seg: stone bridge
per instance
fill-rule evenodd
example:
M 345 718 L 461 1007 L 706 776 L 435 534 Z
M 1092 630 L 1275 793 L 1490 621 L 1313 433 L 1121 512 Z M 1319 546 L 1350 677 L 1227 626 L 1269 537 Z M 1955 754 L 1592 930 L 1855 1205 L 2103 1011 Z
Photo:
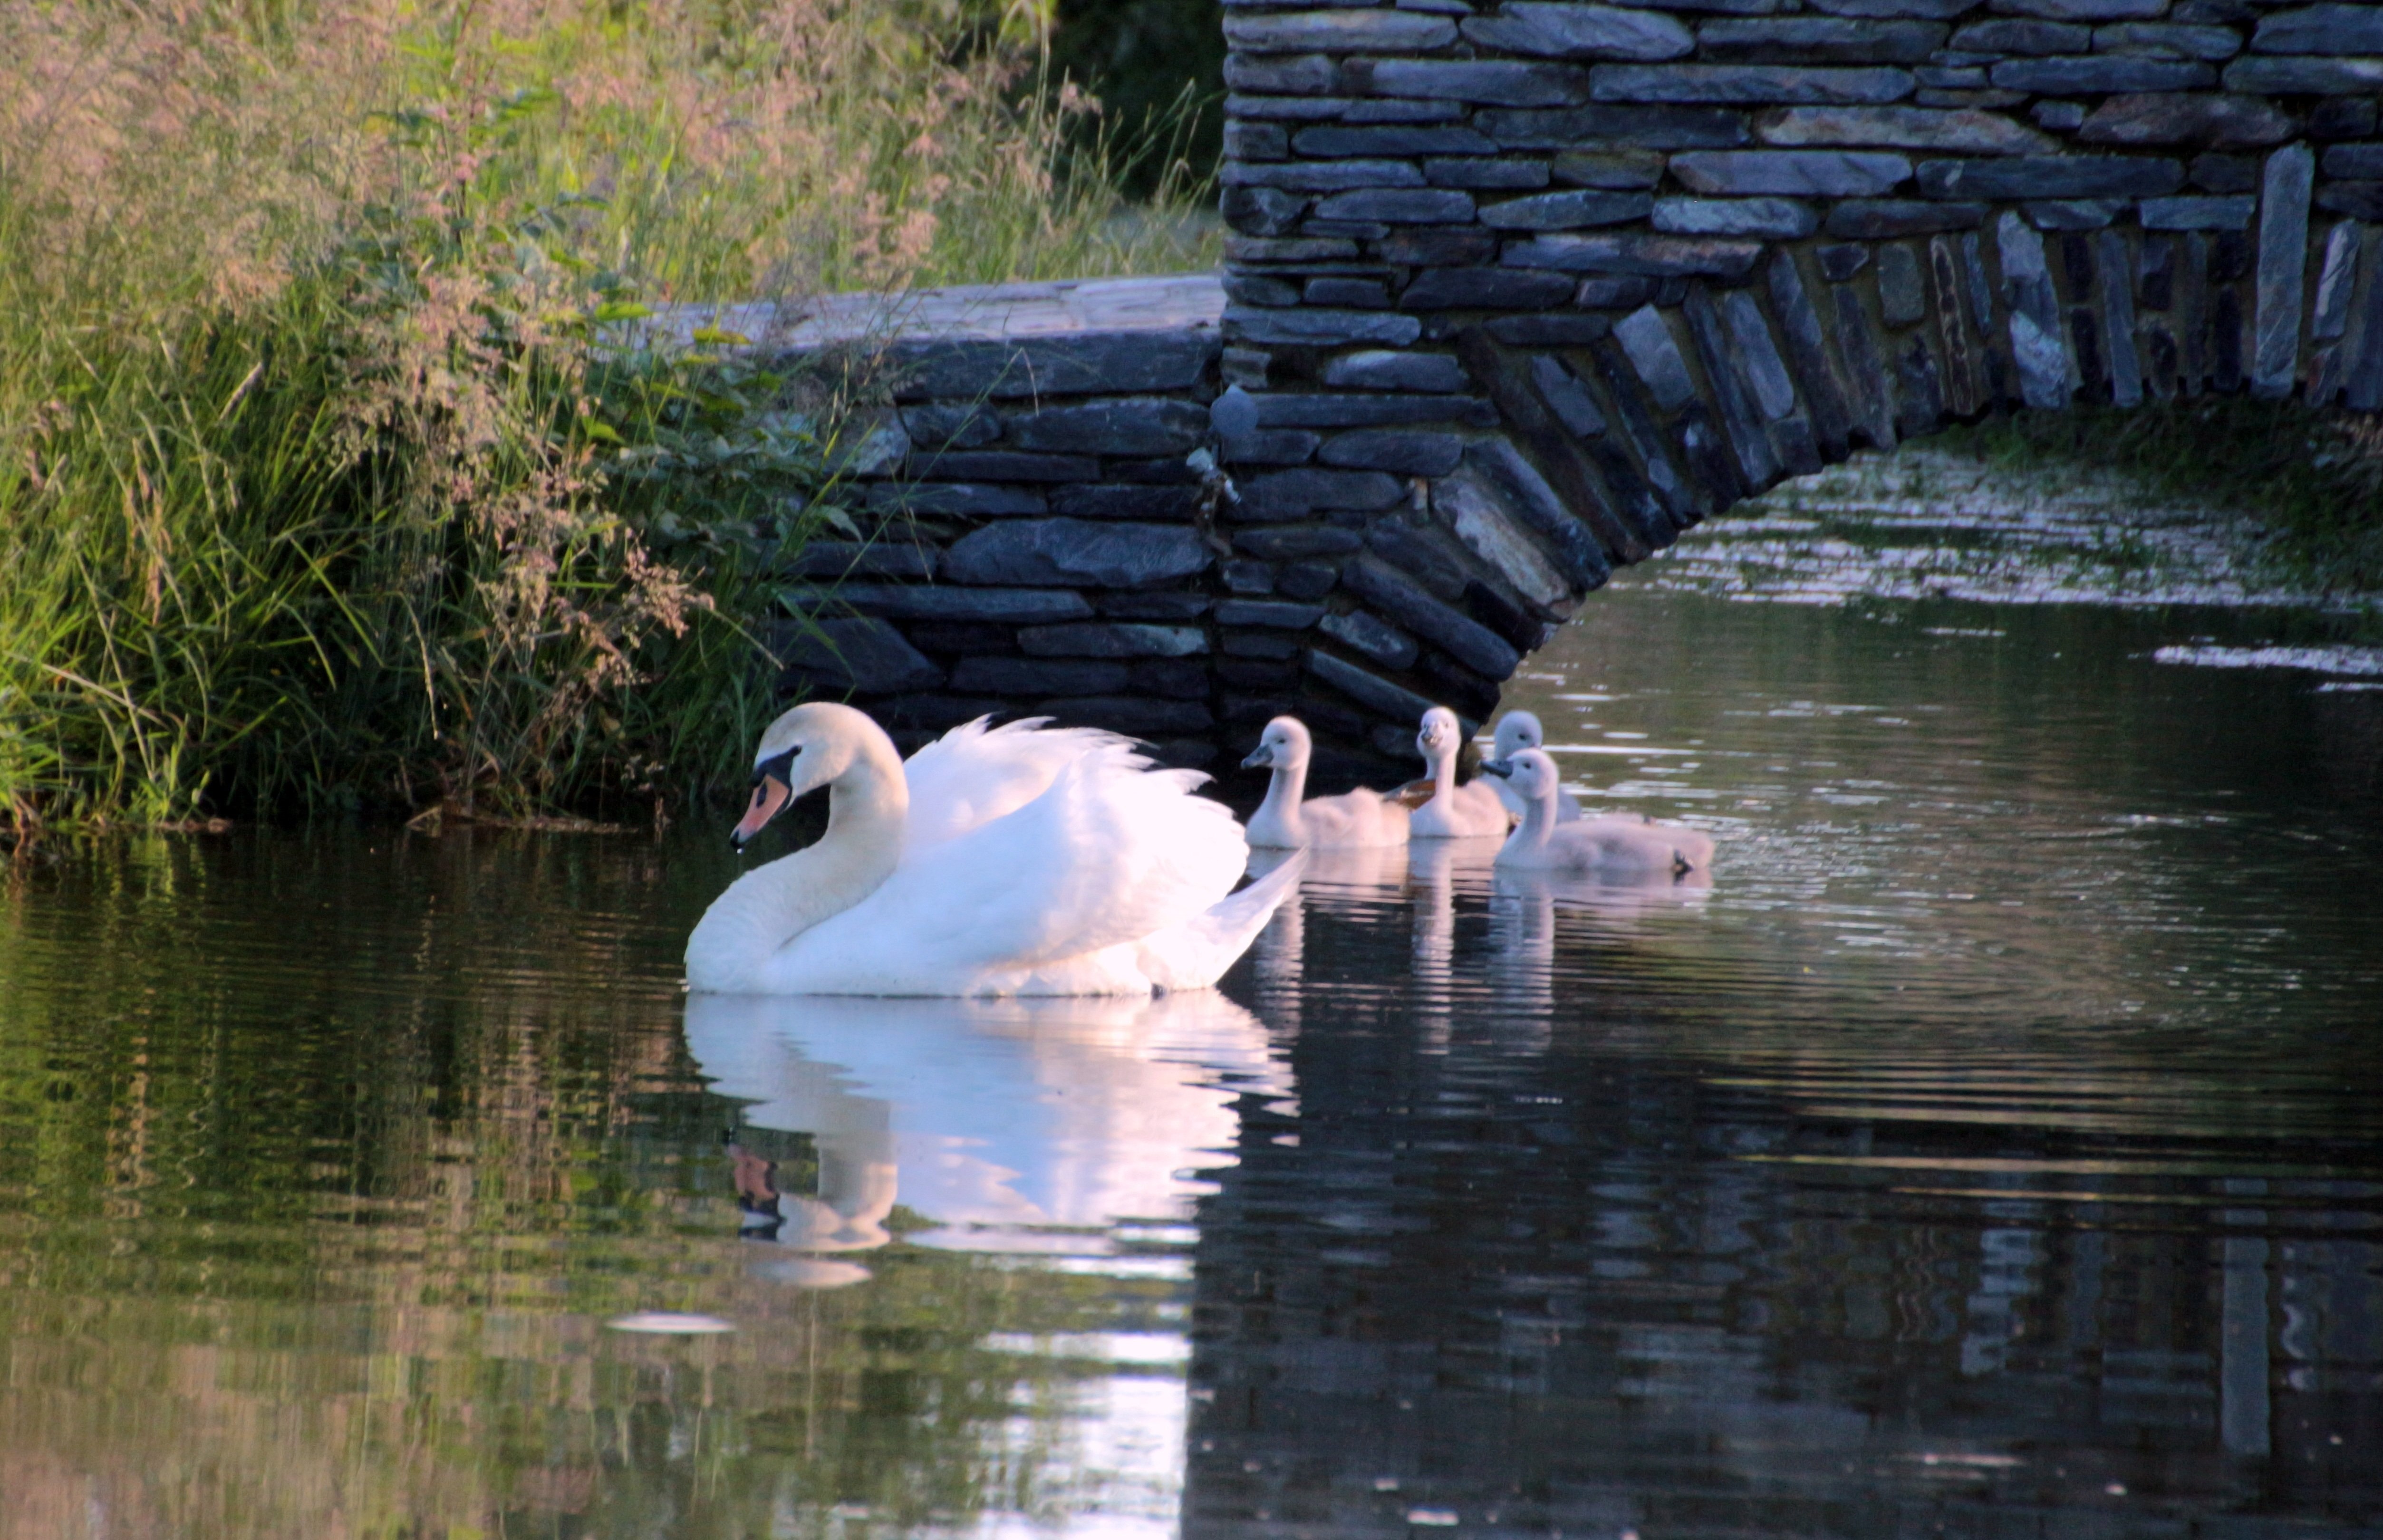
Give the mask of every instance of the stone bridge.
M 891 339 L 895 402 L 852 450 L 869 538 L 809 548 L 800 573 L 823 629 L 795 647 L 796 681 L 852 697 L 915 734 L 985 711 L 1043 711 L 1148 737 L 1178 763 L 1212 763 L 1282 709 L 1305 716 L 1348 773 L 1404 774 L 1414 718 L 1427 700 L 1486 717 L 1505 677 L 1611 573 L 1780 479 L 1996 411 L 2233 393 L 2383 408 L 2382 5 L 2214 0 L 1678 0 L 1632 6 L 1529 0 L 1228 4 L 1225 274 L 832 300 L 776 339 L 797 353 L 866 336 Z

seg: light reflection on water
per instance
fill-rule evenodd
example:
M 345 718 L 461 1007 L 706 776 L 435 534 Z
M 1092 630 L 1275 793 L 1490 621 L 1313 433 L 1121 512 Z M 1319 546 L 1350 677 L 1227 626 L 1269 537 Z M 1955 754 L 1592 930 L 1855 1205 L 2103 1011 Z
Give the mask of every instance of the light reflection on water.
M 2269 1536 L 2383 1522 L 2383 699 L 2278 674 L 2158 665 L 2157 646 L 2229 632 L 2225 617 L 1926 604 L 1837 610 L 1667 592 L 1661 575 L 1598 600 L 1513 688 L 1592 807 L 1694 820 L 1722 841 L 1710 886 L 1626 893 L 1497 873 L 1480 843 L 1324 855 L 1222 992 L 1154 1002 L 925 1003 L 688 1000 L 674 986 L 678 941 L 729 868 L 711 829 L 663 841 L 322 833 L 132 842 L 7 878 L 0 971 L 0 1535 L 1172 1534 L 1270 1540 L 1442 1528 L 1505 1535 Z M 707 1337 L 604 1331 L 638 1311 L 714 1317 L 735 1330 Z

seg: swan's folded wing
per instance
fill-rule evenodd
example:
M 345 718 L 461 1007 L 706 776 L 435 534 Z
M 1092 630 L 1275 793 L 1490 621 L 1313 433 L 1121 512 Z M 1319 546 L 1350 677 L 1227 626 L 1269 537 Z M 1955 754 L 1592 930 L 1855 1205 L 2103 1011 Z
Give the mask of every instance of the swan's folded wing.
M 1097 729 L 1043 727 L 1047 719 L 1034 718 L 992 727 L 982 718 L 954 729 L 919 749 L 904 765 L 910 797 L 906 840 L 913 851 L 961 835 L 1016 811 L 1043 794 L 1063 770 L 1080 759 L 1116 748 L 1131 754 L 1127 740 Z
M 1202 777 L 1184 770 L 1152 770 L 1122 740 L 1113 740 L 1071 762 L 1043 794 L 1014 811 L 938 842 L 912 844 L 880 893 L 893 929 L 933 938 L 932 944 L 967 967 L 1030 967 L 1141 939 L 1192 918 L 1230 892 L 1246 860 L 1246 844 L 1229 810 L 1190 793 Z

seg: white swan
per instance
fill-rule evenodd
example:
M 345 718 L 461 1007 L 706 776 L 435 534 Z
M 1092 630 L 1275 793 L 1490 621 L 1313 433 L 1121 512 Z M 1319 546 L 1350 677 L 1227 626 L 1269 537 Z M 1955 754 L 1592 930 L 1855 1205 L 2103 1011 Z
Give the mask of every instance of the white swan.
M 1504 713 L 1494 728 L 1491 758 L 1508 761 L 1522 748 L 1544 748 L 1544 733 L 1540 721 L 1532 711 L 1517 709 Z M 1557 822 L 1577 821 L 1584 816 L 1581 807 L 1572 794 L 1558 787 Z M 1493 781 L 1492 788 L 1513 817 L 1519 819 L 1525 812 L 1525 804 L 1507 781 Z
M 1191 770 L 1157 770 L 1126 740 L 1096 730 L 1043 728 L 1037 720 L 988 730 L 982 721 L 952 731 L 903 764 L 888 736 L 859 710 L 815 702 L 788 710 L 766 730 L 757 755 L 753 802 L 733 835 L 740 846 L 795 798 L 822 784 L 830 788 L 829 828 L 817 843 L 743 875 L 714 902 L 689 936 L 687 981 L 694 992 L 772 994 L 975 995 L 1136 994 L 1207 987 L 1241 955 L 1298 876 L 1294 861 L 1235 894 L 1248 848 L 1226 807 L 1189 793 L 1206 777 Z
M 1513 824 L 1508 810 L 1493 790 L 1477 781 L 1458 784 L 1455 766 L 1464 737 L 1456 715 L 1445 707 L 1433 707 L 1424 713 L 1416 740 L 1417 750 L 1430 766 L 1432 789 L 1429 800 L 1412 813 L 1410 831 L 1412 838 L 1460 838 L 1503 836 Z
M 1500 849 L 1496 861 L 1502 868 L 1573 873 L 1611 882 L 1673 881 L 1710 869 L 1714 846 L 1709 836 L 1694 829 L 1648 820 L 1606 816 L 1561 825 L 1555 817 L 1558 774 L 1552 759 L 1541 749 L 1523 749 L 1509 758 L 1484 761 L 1484 771 L 1506 779 L 1526 804 L 1523 822 Z
M 1287 715 L 1268 721 L 1256 748 L 1242 762 L 1245 768 L 1272 767 L 1267 795 L 1248 824 L 1249 843 L 1259 846 L 1298 849 L 1392 845 L 1403 844 L 1409 837 L 1409 811 L 1397 801 L 1364 788 L 1337 795 L 1308 800 L 1303 797 L 1305 775 L 1312 754 L 1312 737 L 1303 723 Z

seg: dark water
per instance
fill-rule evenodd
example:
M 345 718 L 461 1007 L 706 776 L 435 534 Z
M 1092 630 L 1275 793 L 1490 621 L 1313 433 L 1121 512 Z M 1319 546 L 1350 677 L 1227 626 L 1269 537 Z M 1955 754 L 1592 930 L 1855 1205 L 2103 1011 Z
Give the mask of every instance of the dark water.
M 2270 1540 L 2383 1524 L 2383 694 L 2322 690 L 2302 674 L 2161 667 L 2151 650 L 2228 629 L 2209 616 L 1917 603 L 1863 609 L 1747 604 L 1646 588 L 1600 597 L 1509 696 L 1540 709 L 1574 785 L 1618 807 L 1695 819 L 1723 838 L 1711 889 L 1640 896 L 1506 881 L 1474 847 L 1328 861 L 1219 993 L 1153 1002 L 691 1004 L 675 986 L 677 945 L 731 867 L 710 828 L 653 837 L 410 836 L 362 831 L 136 840 L 7 872 L 0 915 L 0 1536 L 859 1536 L 917 1532 L 1276 1537 L 1417 1532 L 1617 1540 L 1735 1535 Z M 612 1325 L 643 1311 L 708 1316 L 727 1332 L 656 1336 Z

